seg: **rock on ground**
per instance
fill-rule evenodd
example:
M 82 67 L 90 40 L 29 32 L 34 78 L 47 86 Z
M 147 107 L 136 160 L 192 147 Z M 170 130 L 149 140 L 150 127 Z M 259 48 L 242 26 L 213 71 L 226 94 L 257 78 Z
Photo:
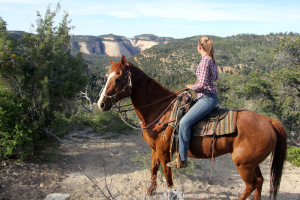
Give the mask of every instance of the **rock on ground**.
M 70 200 L 70 195 L 68 194 L 56 193 L 52 193 L 48 195 L 47 196 L 44 200 Z

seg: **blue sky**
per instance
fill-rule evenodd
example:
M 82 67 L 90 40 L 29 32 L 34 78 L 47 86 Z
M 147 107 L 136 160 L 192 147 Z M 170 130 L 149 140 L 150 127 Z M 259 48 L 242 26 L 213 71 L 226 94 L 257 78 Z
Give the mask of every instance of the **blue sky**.
M 232 0 L 222 1 L 186 0 L 182 1 L 176 0 L 82 0 L 60 0 L 62 10 L 68 12 L 72 21 L 72 25 L 76 28 L 70 32 L 75 35 L 97 35 L 112 34 L 125 36 L 129 38 L 141 34 L 152 34 L 177 38 L 183 38 L 198 35 L 214 35 L 223 37 L 245 33 L 262 34 L 285 32 L 293 32 L 300 33 L 300 0 L 271 0 L 257 1 Z M 0 15 L 7 23 L 8 30 L 19 30 L 31 32 L 31 24 L 35 24 L 37 11 L 44 13 L 48 5 L 51 4 L 51 9 L 54 10 L 58 1 L 48 0 L 0 0 Z M 63 13 L 55 20 L 59 21 Z

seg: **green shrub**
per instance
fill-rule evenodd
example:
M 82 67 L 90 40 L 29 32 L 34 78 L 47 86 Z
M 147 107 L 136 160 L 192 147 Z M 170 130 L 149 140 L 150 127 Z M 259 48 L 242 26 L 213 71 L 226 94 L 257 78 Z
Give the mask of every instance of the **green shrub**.
M 53 133 L 59 137 L 62 137 L 68 134 L 71 128 L 72 128 L 70 124 L 70 120 L 65 116 L 65 114 L 58 112 L 57 111 L 54 115 L 54 119 L 51 123 L 51 125 L 47 128 Z
M 0 88 L 0 153 L 1 158 L 7 158 L 14 155 L 19 155 L 22 159 L 26 157 L 34 151 L 35 143 L 39 137 L 39 121 L 32 120 L 32 116 L 30 116 L 29 107 L 30 103 L 25 99 L 19 98 L 11 92 Z
M 293 164 L 294 165 L 300 167 L 300 147 L 295 147 L 291 146 L 293 147 L 288 148 L 287 155 L 287 160 Z
M 85 127 L 89 127 L 93 128 L 93 130 L 99 133 L 112 132 L 119 132 L 131 130 L 131 128 L 124 123 L 116 112 L 110 111 L 108 112 L 99 112 L 95 114 L 93 114 L 85 112 L 80 112 L 70 118 L 70 124 L 74 127 L 81 128 Z

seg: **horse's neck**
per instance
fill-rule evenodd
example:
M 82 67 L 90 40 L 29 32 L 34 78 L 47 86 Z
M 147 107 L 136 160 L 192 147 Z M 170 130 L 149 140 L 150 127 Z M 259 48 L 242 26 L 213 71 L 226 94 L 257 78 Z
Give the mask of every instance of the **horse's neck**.
M 174 98 L 175 94 L 173 96 L 172 93 L 171 93 L 167 95 L 161 95 L 161 93 L 155 93 L 157 92 L 149 93 L 147 92 L 147 88 L 141 89 L 141 91 L 137 92 L 140 97 L 136 97 L 135 95 L 132 95 L 132 102 L 136 112 L 142 122 L 146 123 L 150 123 L 157 119 L 164 111 L 170 104 Z M 164 99 L 168 96 L 170 96 L 170 98 Z
M 134 77 L 140 76 L 133 82 L 133 87 L 131 97 L 132 102 L 136 112 L 140 119 L 144 122 L 148 123 L 152 122 L 159 117 L 172 101 L 175 98 L 176 94 L 170 91 L 164 87 L 142 72 Z M 148 80 L 148 85 L 147 83 Z

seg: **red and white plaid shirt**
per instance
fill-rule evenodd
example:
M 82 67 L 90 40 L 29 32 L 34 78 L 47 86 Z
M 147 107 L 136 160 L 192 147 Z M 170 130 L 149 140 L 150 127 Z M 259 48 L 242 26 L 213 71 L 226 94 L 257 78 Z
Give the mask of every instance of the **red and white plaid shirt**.
M 192 88 L 197 94 L 197 98 L 199 98 L 206 94 L 216 94 L 217 96 L 217 91 L 213 83 L 215 81 L 218 79 L 218 69 L 217 65 L 213 63 L 212 59 L 207 55 L 204 55 L 202 59 L 197 67 L 196 72 L 197 79 L 196 83 L 192 86 Z

